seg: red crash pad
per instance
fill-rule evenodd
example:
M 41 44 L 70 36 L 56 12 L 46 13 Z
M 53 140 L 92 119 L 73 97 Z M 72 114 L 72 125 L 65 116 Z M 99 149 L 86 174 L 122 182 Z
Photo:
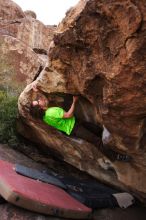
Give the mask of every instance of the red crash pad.
M 84 219 L 90 217 L 90 215 L 92 210 L 73 198 L 67 193 L 62 189 L 56 186 L 28 178 L 18 174 L 15 171 L 15 165 L 4 161 L 0 160 L 0 195 L 6 200 L 18 206 L 34 211 L 45 214 L 52 215 L 69 218 L 80 219 Z

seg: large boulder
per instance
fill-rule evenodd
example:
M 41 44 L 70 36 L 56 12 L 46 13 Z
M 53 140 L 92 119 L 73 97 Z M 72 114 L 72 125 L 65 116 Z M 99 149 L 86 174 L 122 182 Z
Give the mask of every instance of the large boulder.
M 24 11 L 24 12 L 27 17 L 30 17 L 36 19 L 37 17 L 36 13 L 35 12 L 30 10 L 28 10 Z
M 0 25 L 1 23 L 1 22 L 5 20 L 9 20 L 14 21 L 16 19 L 21 19 L 25 17 L 25 15 L 21 8 L 15 3 L 13 1 L 9 0 L 0 0 Z
M 109 134 L 107 139 L 103 134 L 103 140 L 106 145 L 116 151 L 130 155 L 133 158 L 131 162 L 127 163 L 117 161 L 113 162 L 108 160 L 98 151 L 97 147 L 83 140 L 71 139 L 61 133 L 50 127 L 45 125 L 40 121 L 35 121 L 28 110 L 32 99 L 32 85 L 29 85 L 22 93 L 19 100 L 19 110 L 22 117 L 19 127 L 19 131 L 25 136 L 41 144 L 46 148 L 54 150 L 59 157 L 76 167 L 87 172 L 102 181 L 118 186 L 122 187 L 123 185 L 142 198 L 146 198 L 146 141 L 145 137 L 146 129 L 146 122 L 145 118 L 146 112 L 146 53 L 146 7 L 145 0 L 125 0 L 121 1 L 115 0 L 110 1 L 94 0 L 81 0 L 77 6 L 69 11 L 65 19 L 60 23 L 49 50 L 49 66 L 45 67 L 44 69 L 36 80 L 37 85 L 44 94 L 49 97 L 53 96 L 56 105 L 60 106 L 64 106 L 64 100 L 71 101 L 71 97 L 63 94 L 80 94 L 80 100 L 77 107 L 77 113 L 80 118 L 99 124 Z M 103 168 L 108 169 L 109 163 L 113 170 L 103 170 Z
M 5 90 L 8 88 L 14 91 L 14 93 L 19 94 L 20 94 L 22 90 L 26 87 L 27 84 L 31 83 L 34 79 L 36 75 L 37 72 L 38 74 L 40 70 L 44 63 L 30 47 L 26 47 L 24 43 L 10 36 L 2 35 L 0 37 L 0 52 L 1 56 L 0 63 L 0 88 Z

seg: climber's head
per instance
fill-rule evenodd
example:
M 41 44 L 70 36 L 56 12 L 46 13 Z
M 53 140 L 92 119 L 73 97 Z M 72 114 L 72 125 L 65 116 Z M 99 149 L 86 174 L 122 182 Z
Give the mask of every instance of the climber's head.
M 39 99 L 32 101 L 32 107 L 38 107 L 45 110 L 46 109 L 47 109 L 49 103 L 48 99 L 41 97 Z
M 34 118 L 38 119 L 42 119 L 44 115 L 46 110 L 48 107 L 49 102 L 48 99 L 41 97 L 33 101 L 32 102 L 30 108 L 30 113 Z

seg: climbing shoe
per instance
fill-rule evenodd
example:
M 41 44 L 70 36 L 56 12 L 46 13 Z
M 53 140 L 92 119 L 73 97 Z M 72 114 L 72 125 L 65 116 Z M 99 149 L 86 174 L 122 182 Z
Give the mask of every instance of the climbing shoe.
M 120 161 L 126 162 L 130 162 L 132 158 L 128 155 L 124 154 L 121 154 L 117 153 L 115 160 Z

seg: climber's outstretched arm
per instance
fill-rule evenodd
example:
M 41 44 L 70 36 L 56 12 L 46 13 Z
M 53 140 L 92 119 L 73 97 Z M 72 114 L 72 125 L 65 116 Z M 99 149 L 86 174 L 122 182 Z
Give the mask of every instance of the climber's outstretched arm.
M 67 112 L 64 112 L 63 118 L 69 118 L 73 117 L 76 103 L 78 99 L 78 97 L 77 96 L 73 96 L 73 100 L 72 104 L 70 108 Z

